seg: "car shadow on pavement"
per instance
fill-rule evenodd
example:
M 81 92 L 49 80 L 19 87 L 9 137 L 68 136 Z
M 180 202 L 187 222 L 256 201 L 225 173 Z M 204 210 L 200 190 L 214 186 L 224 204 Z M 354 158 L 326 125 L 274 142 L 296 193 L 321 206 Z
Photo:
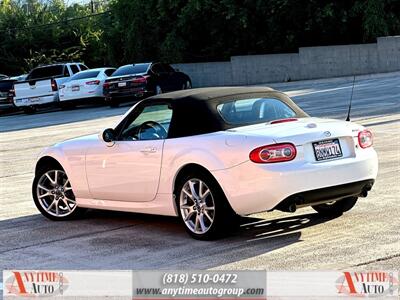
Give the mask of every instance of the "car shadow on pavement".
M 5 269 L 41 269 L 45 268 L 58 269 L 180 269 L 199 269 L 212 268 L 265 254 L 301 241 L 301 230 L 332 220 L 310 213 L 268 220 L 254 217 L 241 217 L 240 227 L 228 237 L 214 241 L 200 241 L 191 239 L 177 218 L 117 212 L 90 210 L 85 219 L 72 221 L 52 222 L 39 215 L 28 216 L 0 221 L 0 237 L 4 242 L 0 247 L 0 268 Z

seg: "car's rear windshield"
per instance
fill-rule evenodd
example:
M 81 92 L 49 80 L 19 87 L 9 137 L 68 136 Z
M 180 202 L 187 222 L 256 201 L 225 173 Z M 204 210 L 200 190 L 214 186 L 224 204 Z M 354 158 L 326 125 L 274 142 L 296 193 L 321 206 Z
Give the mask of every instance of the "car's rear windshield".
M 133 74 L 143 73 L 147 72 L 148 68 L 150 64 L 148 63 L 144 63 L 142 64 L 138 64 L 126 65 L 119 68 L 111 75 L 114 76 L 121 76 Z
M 251 99 L 244 99 L 225 102 L 217 105 L 217 110 L 226 123 L 240 126 L 245 125 L 267 122 L 274 120 L 295 117 L 296 114 L 290 107 L 280 100 L 275 98 L 253 98 Z
M 99 75 L 100 71 L 84 71 L 86 72 L 82 72 L 78 73 L 71 77 L 71 80 L 77 80 L 91 78 L 95 78 Z
M 29 75 L 27 79 L 35 79 L 52 77 L 61 76 L 64 74 L 64 65 L 51 65 L 53 66 L 40 67 L 33 70 L 32 71 Z

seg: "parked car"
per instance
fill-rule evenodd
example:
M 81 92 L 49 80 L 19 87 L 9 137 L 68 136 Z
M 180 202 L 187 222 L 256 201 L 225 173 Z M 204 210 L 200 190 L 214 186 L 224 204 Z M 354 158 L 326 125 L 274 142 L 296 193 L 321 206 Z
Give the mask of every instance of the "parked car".
M 80 71 L 88 69 L 86 66 L 80 63 L 59 63 L 56 64 L 41 66 L 34 69 L 29 73 L 25 81 L 16 82 L 14 85 L 15 94 L 14 101 L 15 106 L 20 107 L 26 112 L 31 113 L 35 111 L 39 106 L 53 104 L 59 101 L 58 92 L 58 86 L 68 80 L 70 76 Z
M 10 76 L 8 76 L 4 74 L 0 74 L 0 79 L 5 79 L 9 77 Z
M 118 106 L 120 102 L 136 100 L 149 96 L 166 92 L 191 88 L 191 79 L 185 73 L 177 71 L 168 64 L 156 62 L 150 63 L 130 64 L 119 67 L 104 84 L 104 94 L 108 103 L 113 107 Z
M 70 80 L 59 86 L 59 99 L 61 107 L 70 107 L 76 105 L 77 103 L 81 103 L 85 102 L 89 100 L 98 100 L 104 102 L 103 86 L 104 82 L 116 69 L 114 68 L 97 68 L 95 69 L 90 69 L 83 71 L 77 73 L 70 78 Z
M 238 215 L 244 215 L 277 209 L 293 213 L 298 208 L 310 206 L 323 215 L 339 215 L 351 209 L 359 197 L 366 197 L 373 185 L 378 171 L 377 155 L 372 146 L 372 133 L 362 126 L 351 122 L 310 117 L 283 93 L 264 87 L 229 88 L 225 87 L 173 92 L 144 99 L 132 107 L 115 127 L 106 129 L 99 134 L 76 138 L 45 149 L 37 162 L 33 184 L 33 198 L 38 209 L 46 217 L 53 220 L 61 220 L 79 217 L 84 213 L 84 208 L 93 208 L 179 216 L 188 233 L 198 239 L 210 239 L 226 234 Z
M 15 80 L 7 78 L 5 79 L 0 79 L 0 111 L 6 111 L 15 108 L 13 101 L 14 93 L 13 87 Z

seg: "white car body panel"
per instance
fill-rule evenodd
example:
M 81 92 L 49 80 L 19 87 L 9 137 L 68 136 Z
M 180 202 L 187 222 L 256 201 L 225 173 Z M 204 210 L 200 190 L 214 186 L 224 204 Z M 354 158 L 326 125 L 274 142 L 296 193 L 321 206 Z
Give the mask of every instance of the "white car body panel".
M 365 128 L 352 122 L 306 117 L 293 122 L 274 124 L 258 124 L 212 133 L 164 140 L 117 142 L 112 146 L 108 145 L 95 135 L 83 137 L 58 144 L 44 151 L 40 157 L 50 156 L 59 161 L 68 175 L 79 206 L 84 207 L 166 215 L 177 215 L 173 197 L 173 192 L 176 176 L 181 169 L 188 164 L 197 164 L 207 169 L 215 178 L 220 185 L 235 212 L 242 215 L 273 209 L 277 204 L 289 196 L 300 192 L 376 178 L 378 169 L 377 155 L 372 147 L 363 149 L 358 146 L 358 133 Z M 272 164 L 255 164 L 248 159 L 250 151 L 260 146 L 272 144 L 286 141 L 296 145 L 297 155 L 293 161 Z M 339 138 L 343 152 L 343 157 L 324 161 L 315 161 L 311 142 Z M 153 149 L 157 151 L 140 152 L 142 149 Z
M 89 69 L 76 74 L 81 74 L 86 72 L 99 71 L 99 76 L 82 79 L 73 80 L 72 78 L 68 81 L 63 84 L 64 87 L 59 89 L 59 98 L 60 102 L 67 101 L 78 100 L 90 98 L 103 98 L 103 87 L 104 81 L 109 77 L 103 72 L 111 68 L 99 68 L 95 69 Z M 97 84 L 88 84 L 86 83 L 97 80 L 100 82 Z

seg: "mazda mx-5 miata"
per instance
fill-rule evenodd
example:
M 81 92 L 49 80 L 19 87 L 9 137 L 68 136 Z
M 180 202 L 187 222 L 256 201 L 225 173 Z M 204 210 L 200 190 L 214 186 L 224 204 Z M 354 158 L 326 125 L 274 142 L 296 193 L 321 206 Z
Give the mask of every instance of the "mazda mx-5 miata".
M 292 212 L 301 207 L 310 206 L 322 215 L 340 215 L 354 206 L 358 198 L 366 196 L 374 183 L 378 168 L 377 155 L 372 146 L 372 133 L 362 126 L 351 122 L 310 117 L 283 93 L 264 87 L 186 89 L 185 90 L 154 96 L 139 102 L 131 108 L 113 128 L 106 129 L 99 134 L 76 138 L 55 145 L 42 152 L 37 163 L 33 185 L 33 197 L 37 207 L 43 215 L 53 220 L 65 220 L 79 217 L 89 208 L 178 216 L 189 234 L 198 239 L 211 239 L 225 234 L 237 220 L 237 216 L 278 209 L 283 211 Z

